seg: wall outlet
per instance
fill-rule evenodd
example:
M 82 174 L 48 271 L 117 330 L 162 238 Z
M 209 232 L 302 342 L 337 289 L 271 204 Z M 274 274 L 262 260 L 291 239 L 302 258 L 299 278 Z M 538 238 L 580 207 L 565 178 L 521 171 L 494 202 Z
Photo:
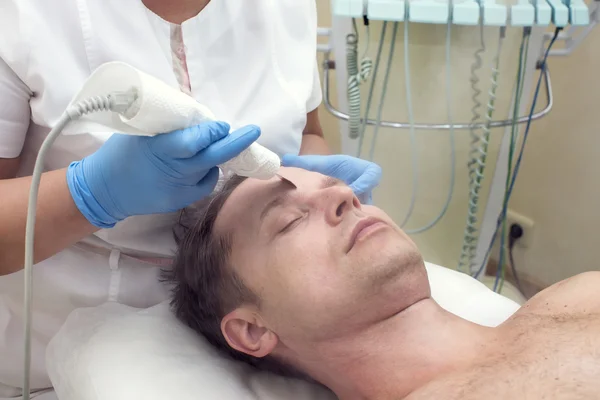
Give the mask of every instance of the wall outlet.
M 507 230 L 506 234 L 508 235 L 510 230 L 510 226 L 515 223 L 519 224 L 523 230 L 523 236 L 517 240 L 515 244 L 516 246 L 525 247 L 525 248 L 531 246 L 533 235 L 534 224 L 533 220 L 514 211 L 509 209 L 506 216 L 507 224 L 506 223 Z M 508 236 L 506 239 L 506 245 L 508 245 Z M 500 235 L 502 228 L 500 228 Z

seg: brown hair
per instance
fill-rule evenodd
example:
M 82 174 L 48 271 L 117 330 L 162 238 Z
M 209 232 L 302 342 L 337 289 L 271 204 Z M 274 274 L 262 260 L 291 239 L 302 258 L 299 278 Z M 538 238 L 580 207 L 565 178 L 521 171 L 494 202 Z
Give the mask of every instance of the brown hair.
M 182 211 L 179 221 L 174 229 L 174 233 L 178 248 L 172 269 L 163 271 L 163 280 L 173 284 L 171 306 L 178 319 L 203 336 L 216 348 L 236 360 L 245 362 L 261 370 L 265 370 L 287 376 L 299 376 L 298 372 L 269 356 L 262 358 L 257 358 L 238 351 L 230 347 L 221 330 L 221 321 L 224 316 L 242 304 L 252 304 L 259 305 L 260 299 L 255 293 L 248 289 L 229 263 L 232 241 L 231 235 L 215 233 L 214 227 L 218 214 L 231 194 L 246 178 L 235 176 L 227 181 L 222 189 L 216 191 L 210 196 L 199 203 Z

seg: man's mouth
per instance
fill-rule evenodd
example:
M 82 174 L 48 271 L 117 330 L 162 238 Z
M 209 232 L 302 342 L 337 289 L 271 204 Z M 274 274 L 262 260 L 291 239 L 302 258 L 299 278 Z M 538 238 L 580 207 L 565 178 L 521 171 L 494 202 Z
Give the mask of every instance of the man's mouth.
M 353 248 L 356 243 L 368 237 L 372 233 L 382 227 L 386 225 L 382 220 L 372 217 L 368 217 L 358 222 L 354 228 L 350 237 L 349 244 L 346 254 Z

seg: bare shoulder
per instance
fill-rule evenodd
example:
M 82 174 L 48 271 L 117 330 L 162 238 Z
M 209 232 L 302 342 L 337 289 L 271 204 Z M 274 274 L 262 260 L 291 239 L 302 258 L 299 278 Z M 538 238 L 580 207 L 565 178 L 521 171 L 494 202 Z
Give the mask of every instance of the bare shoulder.
M 517 314 L 530 314 L 545 315 L 568 314 L 581 314 L 585 315 L 594 314 L 600 314 L 600 295 L 598 295 L 598 288 L 600 285 L 600 271 L 591 271 L 576 275 L 555 284 L 547 288 L 532 298 L 519 310 Z

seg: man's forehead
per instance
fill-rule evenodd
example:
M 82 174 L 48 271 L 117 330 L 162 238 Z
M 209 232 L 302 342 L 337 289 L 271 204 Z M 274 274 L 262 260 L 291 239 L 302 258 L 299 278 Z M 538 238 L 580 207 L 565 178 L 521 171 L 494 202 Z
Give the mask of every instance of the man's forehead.
M 251 212 L 253 207 L 256 207 L 256 195 L 260 193 L 260 189 L 255 187 L 257 183 L 255 179 L 245 179 L 239 186 L 234 189 L 224 203 L 217 216 L 214 227 L 217 232 L 224 233 L 231 233 L 234 227 L 238 224 L 245 222 Z M 247 196 L 254 196 L 252 199 Z M 231 223 L 237 220 L 237 223 Z
M 252 221 L 253 217 L 257 215 L 268 200 L 273 197 L 282 186 L 282 180 L 276 176 L 268 180 L 262 180 L 251 178 L 244 180 L 238 187 L 234 189 L 229 197 L 225 202 L 219 214 L 215 223 L 215 228 L 222 233 L 228 227 L 233 227 L 238 226 L 243 223 L 247 225 Z M 324 177 L 323 175 L 297 168 L 290 168 L 282 167 L 279 172 L 283 177 L 290 180 L 297 186 L 299 190 L 306 189 L 311 189 L 314 185 L 316 188 Z

